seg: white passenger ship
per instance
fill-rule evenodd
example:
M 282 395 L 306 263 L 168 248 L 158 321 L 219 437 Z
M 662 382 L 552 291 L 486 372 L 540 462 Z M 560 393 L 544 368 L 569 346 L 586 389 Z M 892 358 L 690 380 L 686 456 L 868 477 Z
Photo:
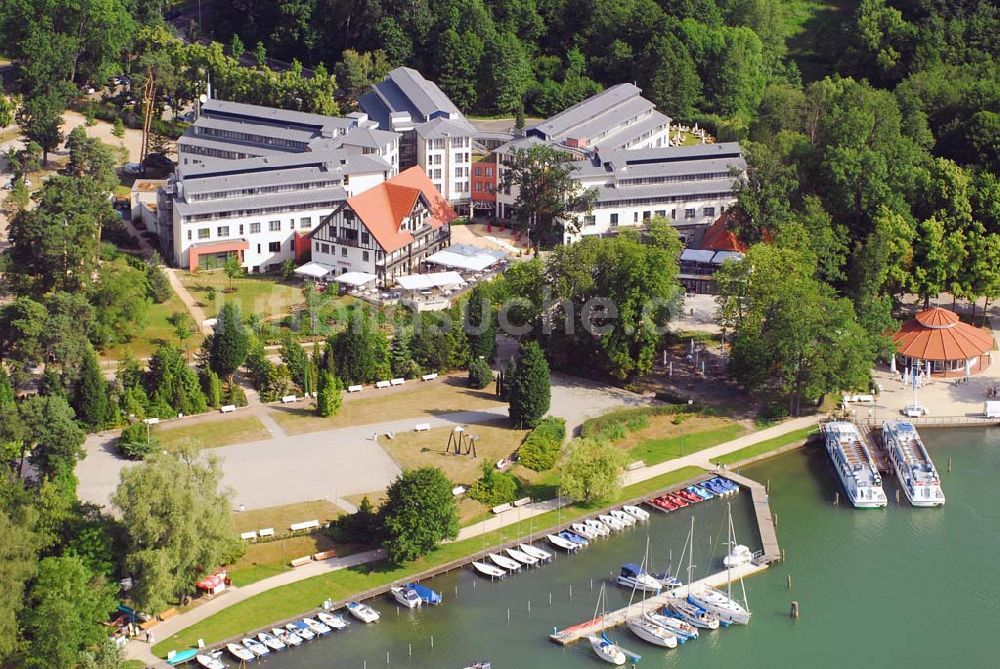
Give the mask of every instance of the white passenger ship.
M 902 488 L 911 504 L 916 507 L 940 506 L 945 504 L 945 497 L 940 484 L 940 477 L 913 424 L 907 421 L 892 420 L 883 423 L 883 439 L 890 459 Z
M 855 508 L 871 508 L 886 507 L 887 499 L 882 486 L 882 480 L 868 446 L 862 435 L 854 424 L 846 421 L 832 421 L 824 425 L 826 449 L 848 497 Z

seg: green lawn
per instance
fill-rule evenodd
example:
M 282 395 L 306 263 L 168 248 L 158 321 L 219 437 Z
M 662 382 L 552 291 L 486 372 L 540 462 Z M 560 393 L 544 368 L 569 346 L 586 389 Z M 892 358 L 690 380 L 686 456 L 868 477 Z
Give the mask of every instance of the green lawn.
M 173 450 L 189 444 L 199 450 L 261 440 L 269 438 L 270 433 L 256 416 L 244 416 L 190 424 L 172 428 L 169 424 L 154 426 L 152 434 L 165 450 Z
M 725 442 L 747 433 L 747 428 L 742 425 L 733 423 L 702 431 L 664 438 L 645 441 L 632 448 L 628 451 L 628 461 L 642 460 L 649 465 L 684 456 Z
M 811 436 L 818 433 L 818 428 L 810 426 L 761 442 L 711 460 L 712 464 L 729 465 L 754 457 L 796 442 L 805 441 Z
M 170 299 L 163 303 L 150 305 L 146 324 L 141 333 L 130 342 L 113 346 L 104 352 L 105 358 L 121 360 L 128 353 L 137 358 L 148 357 L 163 342 L 178 344 L 178 340 L 174 334 L 173 327 L 167 320 L 174 312 L 186 312 L 186 308 L 180 299 L 176 294 L 171 294 Z M 201 344 L 202 336 L 200 332 L 194 334 L 185 341 L 185 347 L 190 351 L 196 350 Z
M 278 620 L 291 617 L 316 607 L 326 598 L 343 599 L 355 593 L 386 584 L 468 555 L 489 546 L 505 543 L 517 537 L 523 529 L 513 525 L 473 539 L 442 545 L 430 554 L 411 564 L 400 566 L 381 561 L 318 576 L 262 593 L 230 607 L 158 643 L 152 650 L 158 656 L 165 657 L 168 651 L 193 647 L 200 638 L 210 645 L 230 637 L 261 628 Z M 687 481 L 703 473 L 701 468 L 687 467 L 623 489 L 613 502 L 618 503 Z M 573 518 L 589 514 L 602 505 L 575 505 L 546 513 L 531 519 L 531 526 L 534 531 L 564 523 Z
M 232 282 L 233 292 L 229 292 L 230 280 L 220 269 L 195 273 L 178 273 L 181 282 L 204 309 L 209 318 L 216 316 L 221 305 L 230 301 L 237 301 L 243 315 L 256 314 L 263 318 L 289 314 L 292 306 L 303 304 L 304 300 L 301 281 L 286 282 L 275 277 L 244 277 L 236 279 Z M 215 298 L 211 300 L 211 289 L 215 289 Z

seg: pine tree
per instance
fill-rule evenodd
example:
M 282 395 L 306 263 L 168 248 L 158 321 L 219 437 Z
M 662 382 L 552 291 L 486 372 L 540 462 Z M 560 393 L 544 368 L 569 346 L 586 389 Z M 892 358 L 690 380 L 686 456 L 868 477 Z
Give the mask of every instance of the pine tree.
M 471 293 L 465 309 L 465 331 L 468 338 L 470 355 L 475 359 L 481 356 L 490 362 L 495 356 L 497 347 L 495 318 L 492 305 L 488 290 L 483 284 L 477 284 Z
M 328 371 L 323 371 L 319 377 L 319 387 L 317 395 L 316 408 L 317 414 L 322 417 L 330 417 L 336 415 L 339 411 L 342 404 L 342 393 L 343 387 L 340 379 Z
M 390 363 L 393 376 L 398 377 L 406 376 L 408 372 L 412 369 L 413 363 L 411 346 L 412 336 L 412 330 L 408 327 L 398 327 L 395 336 L 391 342 L 390 353 Z
M 100 368 L 96 353 L 92 347 L 88 346 L 73 392 L 73 406 L 79 420 L 89 428 L 98 428 L 105 424 L 109 416 L 108 393 L 108 387 Z
M 549 410 L 551 398 L 549 367 L 538 343 L 532 341 L 524 344 L 521 349 L 521 358 L 517 363 L 508 382 L 509 415 L 515 425 L 522 428 L 534 428 Z
M 218 375 L 210 369 L 206 368 L 200 371 L 200 379 L 202 390 L 205 395 L 208 406 L 215 408 L 219 408 L 221 404 L 222 393 L 221 388 L 221 382 Z
M 235 303 L 229 302 L 224 304 L 218 315 L 216 329 L 211 341 L 211 347 L 209 353 L 209 362 L 212 370 L 232 384 L 232 376 L 245 361 L 249 350 L 249 336 L 241 319 L 239 308 Z
M 308 355 L 295 339 L 288 333 L 282 341 L 281 356 L 282 360 L 288 368 L 292 381 L 299 386 L 304 388 L 305 382 L 306 369 L 309 365 Z
M 486 387 L 493 379 L 493 375 L 492 370 L 489 365 L 483 358 L 480 357 L 473 360 L 469 367 L 468 380 L 470 388 L 481 389 Z

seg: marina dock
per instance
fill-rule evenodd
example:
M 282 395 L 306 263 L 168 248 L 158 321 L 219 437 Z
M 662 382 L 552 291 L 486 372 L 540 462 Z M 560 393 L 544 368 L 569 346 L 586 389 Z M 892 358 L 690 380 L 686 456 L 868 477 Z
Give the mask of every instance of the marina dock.
M 763 556 L 756 561 L 766 565 L 781 560 L 781 551 L 777 540 L 775 524 L 768 502 L 768 496 L 765 486 L 755 481 L 735 473 L 727 471 L 723 476 L 746 488 L 750 491 L 758 529 L 762 544 Z
M 629 619 L 640 616 L 643 612 L 658 610 L 674 599 L 685 599 L 690 586 L 685 585 L 662 594 L 651 597 L 628 606 L 551 634 L 549 639 L 562 645 L 568 645 L 592 635 L 598 634 L 604 629 L 621 625 Z M 690 589 L 696 591 L 703 586 L 724 587 L 729 583 L 758 573 L 768 568 L 768 564 L 760 563 L 751 563 L 716 573 L 692 583 Z
M 668 604 L 672 599 L 685 598 L 690 589 L 695 591 L 704 586 L 720 588 L 730 583 L 764 571 L 772 563 L 781 560 L 781 552 L 778 544 L 773 516 L 770 510 L 767 491 L 765 486 L 751 479 L 726 470 L 722 475 L 750 491 L 756 521 L 762 544 L 762 555 L 751 563 L 720 571 L 687 585 L 679 587 L 579 624 L 557 631 L 550 635 L 551 640 L 562 645 L 567 645 L 607 628 L 624 624 L 627 620 L 641 615 L 645 611 L 656 610 Z

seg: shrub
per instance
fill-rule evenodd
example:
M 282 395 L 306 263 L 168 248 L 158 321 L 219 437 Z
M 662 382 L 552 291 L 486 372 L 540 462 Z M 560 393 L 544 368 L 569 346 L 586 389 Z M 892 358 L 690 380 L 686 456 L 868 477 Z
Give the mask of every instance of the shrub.
M 518 481 L 513 475 L 497 471 L 490 462 L 483 462 L 483 476 L 471 486 L 468 492 L 468 496 L 491 507 L 514 501 L 518 495 Z
M 476 389 L 482 389 L 489 385 L 493 380 L 493 373 L 488 363 L 483 358 L 475 358 L 469 366 L 468 377 L 468 382 L 470 387 Z
M 148 435 L 148 426 L 144 423 L 138 422 L 130 425 L 123 429 L 122 433 L 117 442 L 117 446 L 120 453 L 125 457 L 135 460 L 139 460 L 143 459 L 157 447 L 157 441 Z
M 549 417 L 542 420 L 535 429 L 527 435 L 519 450 L 519 463 L 535 471 L 543 471 L 552 468 L 559 457 L 560 450 L 566 434 L 564 418 Z
M 331 524 L 331 534 L 337 539 L 348 542 L 372 545 L 379 543 L 381 536 L 381 528 L 377 514 L 369 499 L 366 495 L 362 500 L 357 510 L 352 514 L 341 516 L 335 523 Z

